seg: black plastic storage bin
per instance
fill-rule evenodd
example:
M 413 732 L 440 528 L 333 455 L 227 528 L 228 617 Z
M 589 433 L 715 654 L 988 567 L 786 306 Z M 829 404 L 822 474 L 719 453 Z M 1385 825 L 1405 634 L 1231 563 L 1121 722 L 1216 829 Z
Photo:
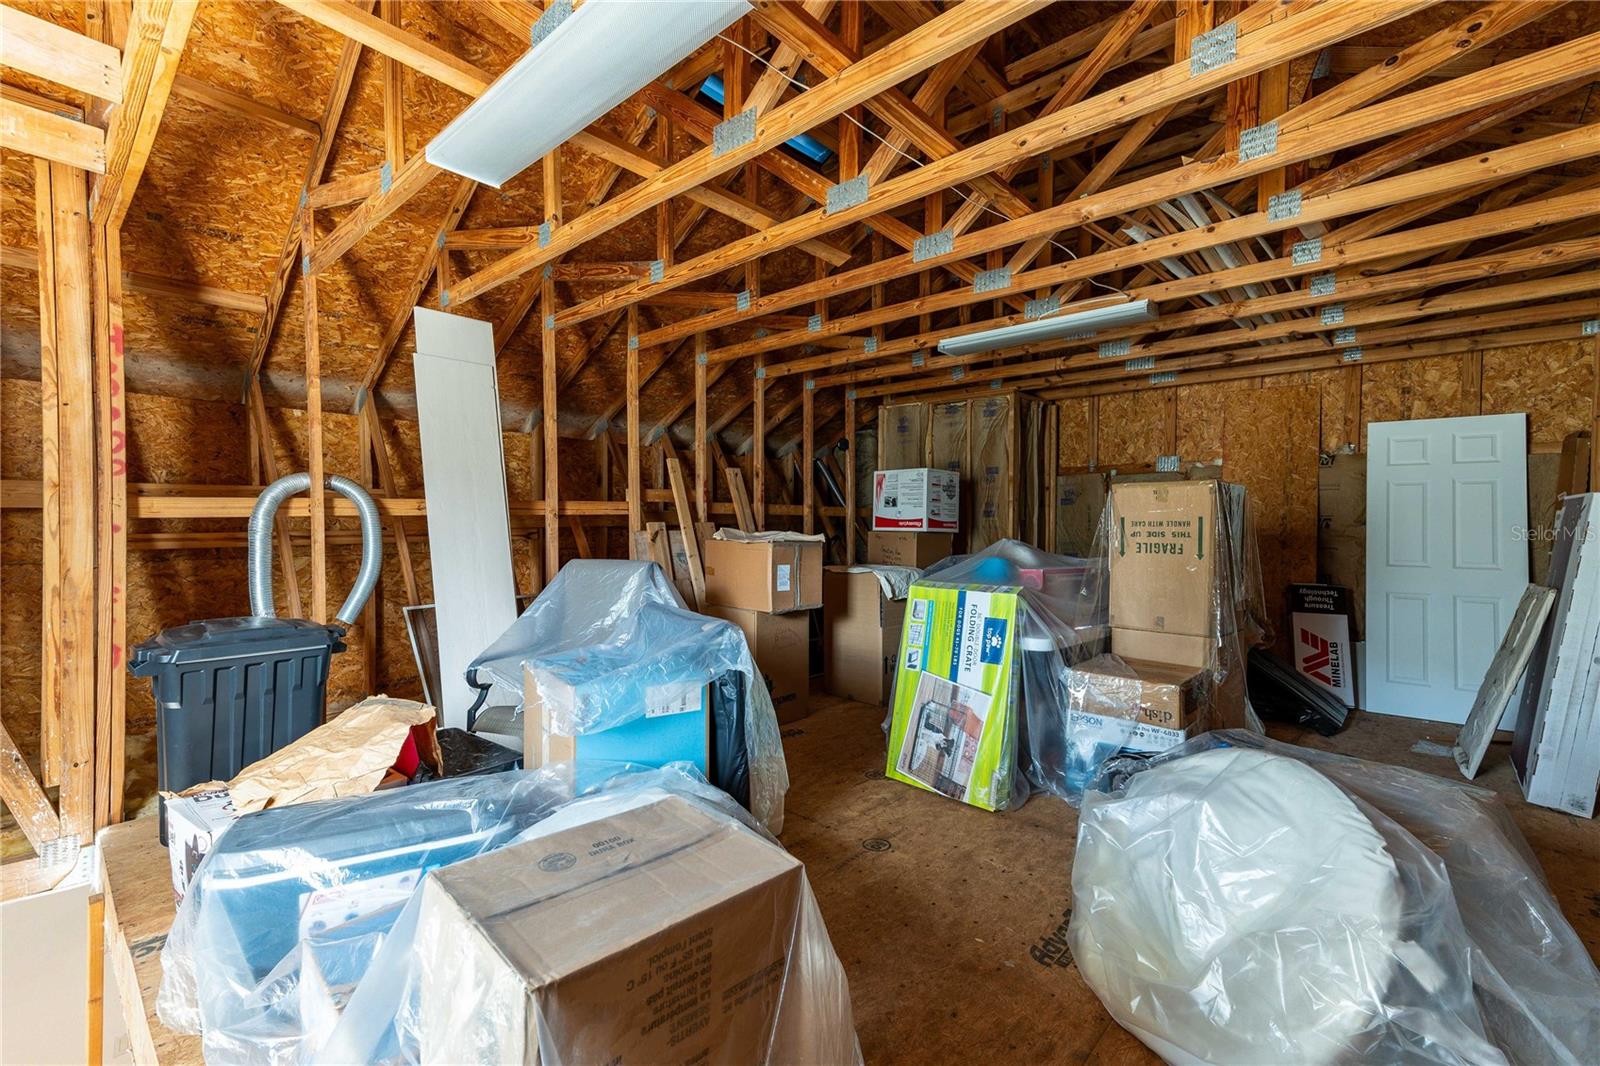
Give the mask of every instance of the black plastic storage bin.
M 176 792 L 206 781 L 230 779 L 247 766 L 294 741 L 322 723 L 331 653 L 345 650 L 343 627 L 275 617 L 238 617 L 194 622 L 166 630 L 134 647 L 128 668 L 133 675 L 151 677 L 157 709 L 158 784 L 162 792 Z M 161 804 L 161 843 L 166 844 L 165 807 Z

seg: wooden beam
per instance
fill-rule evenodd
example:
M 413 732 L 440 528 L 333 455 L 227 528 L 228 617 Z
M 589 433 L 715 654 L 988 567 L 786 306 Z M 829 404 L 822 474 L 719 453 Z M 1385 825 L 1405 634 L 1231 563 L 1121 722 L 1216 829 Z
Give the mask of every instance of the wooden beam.
M 1041 0 L 996 0 L 978 10 L 951 11 L 759 118 L 755 136 L 748 142 L 717 154 L 713 148 L 702 149 L 594 210 L 555 235 L 543 248 L 531 243 L 466 278 L 457 288 L 463 302 L 540 266 L 667 200 L 729 171 L 821 123 L 1043 7 Z M 790 225 L 785 222 L 765 232 L 775 232 Z
M 0 99 L 0 139 L 8 149 L 94 173 L 104 173 L 107 167 L 105 137 L 101 130 L 87 123 L 20 103 L 7 96 Z
M 60 820 L 8 731 L 0 723 L 0 795 L 22 833 L 37 854 L 43 854 L 47 845 L 56 840 L 62 833 Z
M 1422 6 L 1422 0 L 1380 5 L 1343 5 L 1290 16 L 1239 37 L 1237 57 L 1230 63 L 1193 77 L 1187 63 L 1177 64 L 929 164 L 874 186 L 862 204 L 839 211 L 810 211 L 754 237 L 737 240 L 667 270 L 661 282 L 616 288 L 570 311 L 565 321 L 573 323 L 641 299 L 645 291 L 676 287 L 856 222 L 1016 161 L 1105 130 L 1285 60 L 1400 17 Z M 1042 211 L 1026 218 L 1025 224 L 1045 230 Z M 1241 19 L 1261 5 L 1253 5 Z M 1017 220 L 1000 226 L 1018 226 Z M 963 248 L 961 258 L 972 254 Z
M 309 496 L 311 529 L 310 565 L 312 585 L 312 620 L 321 623 L 329 622 L 326 528 L 326 477 L 323 444 L 321 359 L 316 274 L 307 271 L 302 279 L 306 400 L 307 459 L 311 485 Z M 302 253 L 307 261 L 314 255 L 318 240 L 314 214 L 306 210 L 302 214 Z
M 382 55 L 420 72 L 471 97 L 481 96 L 493 79 L 474 65 L 372 14 L 361 6 L 342 0 L 280 0 L 286 7 Z
M 382 63 L 383 123 L 385 160 L 393 173 L 400 170 L 405 160 L 404 68 L 398 60 L 385 53 Z M 402 22 L 400 0 L 379 0 L 380 20 L 399 29 Z
M 281 475 L 270 433 L 269 419 L 258 377 L 251 377 L 246 400 L 253 415 L 254 436 L 253 447 L 258 451 L 263 483 L 269 484 L 277 480 Z M 274 521 L 279 568 L 283 576 L 290 617 L 303 618 L 305 614 L 294 551 L 286 516 L 281 508 Z
M 422 190 L 441 170 L 427 161 L 425 152 L 411 157 L 395 175 L 389 187 L 370 196 L 353 209 L 331 232 L 318 240 L 310 271 L 315 275 L 324 271 L 360 240 Z
M 322 132 L 318 122 L 271 106 L 239 93 L 214 85 L 191 76 L 179 73 L 174 80 L 172 91 L 179 95 L 217 109 L 253 120 L 270 123 L 295 132 L 317 138 Z
M 361 51 L 359 43 L 351 41 L 344 45 L 333 76 L 333 83 L 319 126 L 321 131 L 308 163 L 300 193 L 305 195 L 322 181 L 340 121 L 351 90 Z M 249 365 L 249 377 L 253 379 L 258 375 L 272 341 L 278 319 L 292 279 L 299 272 L 301 237 L 301 210 L 297 210 L 289 225 L 272 282 L 266 297 L 266 308 L 256 329 Z
M 122 57 L 118 49 L 85 35 L 0 3 L 0 38 L 5 44 L 0 64 L 112 103 L 120 102 L 123 94 Z
M 705 577 L 698 540 L 695 530 L 696 521 L 694 512 L 690 505 L 684 481 L 684 474 L 679 460 L 674 457 L 667 461 L 667 470 L 690 573 L 690 578 L 695 600 L 693 606 L 697 611 L 703 608 L 705 597 Z
M 154 142 L 198 5 L 184 0 L 134 0 L 123 59 L 123 99 L 112 112 L 106 138 L 107 162 L 103 179 L 96 183 L 90 209 L 96 223 L 119 228 L 138 186 Z
M 643 489 L 642 484 L 639 398 L 640 384 L 638 312 L 636 306 L 628 309 L 625 386 L 626 424 L 626 495 L 629 511 L 630 533 L 637 532 L 643 529 Z

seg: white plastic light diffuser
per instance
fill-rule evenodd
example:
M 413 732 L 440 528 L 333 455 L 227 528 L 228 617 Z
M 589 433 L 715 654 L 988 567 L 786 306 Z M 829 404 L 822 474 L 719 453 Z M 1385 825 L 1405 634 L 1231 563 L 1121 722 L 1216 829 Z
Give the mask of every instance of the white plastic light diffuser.
M 426 159 L 431 164 L 497 188 L 681 61 L 727 26 L 752 10 L 747 0 L 586 0 L 505 72 L 426 147 Z
M 942 354 L 959 356 L 979 353 L 1033 343 L 1067 338 L 1074 334 L 1092 334 L 1093 330 L 1153 321 L 1157 316 L 1149 300 L 1140 300 L 1099 307 L 944 339 L 939 342 L 938 349 Z

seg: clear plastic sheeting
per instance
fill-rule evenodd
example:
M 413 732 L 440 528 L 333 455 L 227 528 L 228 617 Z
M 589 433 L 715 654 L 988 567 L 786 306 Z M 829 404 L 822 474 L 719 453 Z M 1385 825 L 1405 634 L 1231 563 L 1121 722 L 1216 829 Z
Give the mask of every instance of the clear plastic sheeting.
M 665 1047 L 696 1061 L 758 1063 L 860 1063 L 848 986 L 802 868 L 733 805 L 640 778 L 571 804 L 500 851 L 433 874 L 406 907 L 314 1061 L 406 1063 L 505 1062 L 550 1066 L 607 1061 L 663 1061 Z
M 201 1034 L 208 1062 L 283 1064 L 310 1061 L 329 1038 L 427 872 L 508 846 L 548 819 L 556 826 L 582 821 L 587 796 L 574 800 L 564 766 L 541 770 L 442 780 L 354 797 L 275 808 L 240 816 L 202 861 L 162 950 L 163 978 L 157 1004 L 163 1023 L 178 1031 Z M 688 767 L 644 771 L 624 766 L 592 795 L 617 804 L 642 794 L 683 796 L 726 819 L 763 834 L 750 815 Z
M 1265 607 L 1256 540 L 1247 493 L 1241 485 L 1212 480 L 1121 481 L 1112 485 L 1096 539 L 1096 555 L 1105 561 L 1111 651 L 1125 660 L 1154 662 L 1204 669 L 1211 675 L 1209 726 L 1262 730 L 1246 694 L 1246 654 L 1249 647 L 1271 643 L 1272 628 Z
M 742 709 L 742 721 L 714 721 L 715 738 L 722 743 L 721 763 L 729 744 L 743 742 L 743 758 L 732 758 L 754 817 L 772 832 L 780 832 L 788 780 L 776 715 L 766 686 L 738 626 L 687 610 L 658 564 L 644 562 L 576 560 L 568 562 L 514 624 L 470 665 L 469 674 L 477 686 L 492 685 L 491 702 L 522 703 L 525 665 L 555 731 L 568 737 L 603 731 L 643 718 L 654 701 L 673 699 L 695 686 L 719 685 L 732 675 L 742 679 L 734 698 L 714 698 L 714 711 L 721 719 Z M 713 773 L 713 779 L 733 791 L 731 779 Z
M 1524 841 L 1491 793 L 1425 774 L 1280 744 L 1243 730 L 1207 734 L 1152 758 L 1113 759 L 1097 786 L 1084 794 L 1074 865 L 1070 944 L 1081 973 L 1114 1018 L 1170 1063 L 1243 1064 L 1381 1062 L 1424 1064 L 1588 1063 L 1600 1041 L 1600 974 L 1561 913 Z

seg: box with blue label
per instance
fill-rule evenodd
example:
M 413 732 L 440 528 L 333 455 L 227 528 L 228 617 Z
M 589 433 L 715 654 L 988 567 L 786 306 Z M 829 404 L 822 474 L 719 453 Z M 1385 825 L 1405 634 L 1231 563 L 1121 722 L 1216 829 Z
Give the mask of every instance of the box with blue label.
M 588 780 L 591 770 L 605 777 L 612 771 L 596 764 L 630 763 L 658 768 L 672 762 L 688 762 L 711 778 L 711 687 L 698 680 L 643 680 L 628 696 L 635 706 L 622 708 L 612 702 L 601 715 L 584 706 L 582 686 L 544 666 L 525 667 L 524 726 L 524 763 L 529 770 L 552 763 L 572 763 L 576 770 L 576 784 L 580 789 L 599 780 Z M 601 723 L 625 719 L 607 728 L 597 728 Z
M 1017 751 L 1015 651 L 1019 597 L 1016 589 L 948 587 L 913 584 L 908 595 L 895 679 L 886 776 L 989 810 L 1005 809 L 1026 794 L 1015 777 Z

